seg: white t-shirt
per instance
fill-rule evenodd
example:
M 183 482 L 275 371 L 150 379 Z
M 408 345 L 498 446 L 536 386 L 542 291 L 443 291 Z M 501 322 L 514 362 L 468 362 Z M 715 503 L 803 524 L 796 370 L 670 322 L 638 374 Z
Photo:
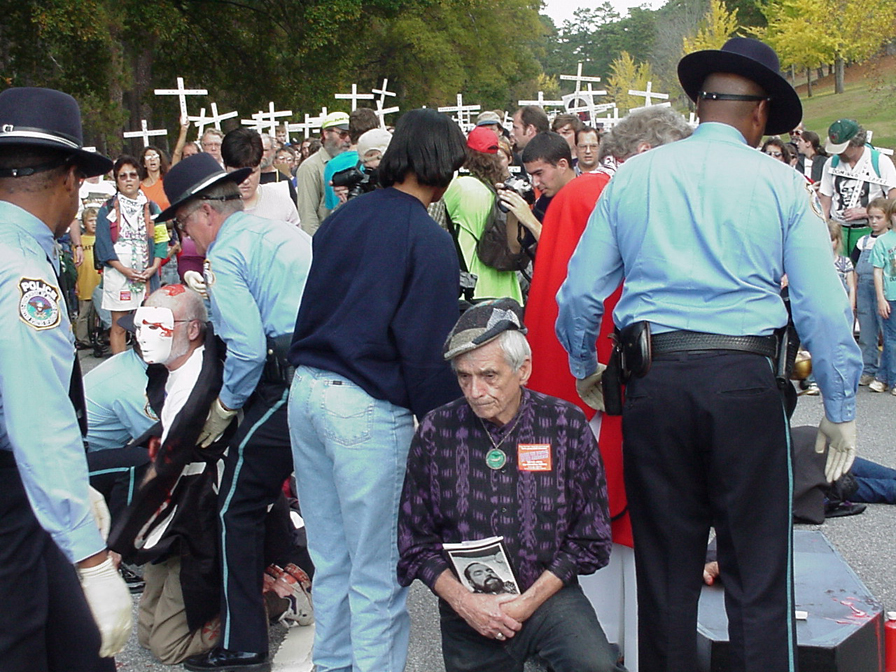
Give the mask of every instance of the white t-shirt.
M 165 388 L 166 395 L 161 415 L 161 420 L 163 429 L 162 444 L 166 440 L 169 428 L 173 423 L 178 413 L 182 410 L 194 388 L 202 368 L 204 346 L 200 346 L 195 350 L 187 361 L 179 368 L 169 372 Z
M 835 169 L 833 165 L 833 157 L 826 162 L 823 170 L 819 191 L 823 195 L 832 198 L 831 211 L 831 218 L 842 222 L 844 210 L 855 207 L 866 207 L 874 198 L 887 197 L 888 191 L 896 187 L 896 168 L 887 155 L 880 154 L 878 164 L 880 175 L 875 171 L 871 158 L 871 148 L 866 145 L 862 155 L 853 168 L 841 158 Z
M 289 194 L 289 186 L 287 181 L 260 184 L 257 191 L 257 199 L 253 208 L 245 208 L 245 212 L 263 218 L 286 221 L 298 227 L 300 221 L 296 206 Z

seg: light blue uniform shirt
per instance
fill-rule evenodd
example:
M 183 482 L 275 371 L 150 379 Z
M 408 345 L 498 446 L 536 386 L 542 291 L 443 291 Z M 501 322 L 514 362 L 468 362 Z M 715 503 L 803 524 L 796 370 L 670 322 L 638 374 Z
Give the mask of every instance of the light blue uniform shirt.
M 43 222 L 19 207 L 0 200 L 0 318 L 4 327 L 0 341 L 0 450 L 13 452 L 31 506 L 39 522 L 70 561 L 78 562 L 103 550 L 105 546 L 90 510 L 88 494 L 88 473 L 82 439 L 74 408 L 68 395 L 75 353 L 73 335 L 64 300 L 55 273 L 59 264 L 52 234 Z
M 559 310 L 556 333 L 569 354 L 572 375 L 582 379 L 596 370 L 595 342 L 604 310 L 602 301 L 625 279 L 622 295 L 614 312 L 614 322 L 620 329 L 635 321 L 647 320 L 654 333 L 683 330 L 729 335 L 769 335 L 788 320 L 780 292 L 781 278 L 787 273 L 795 325 L 807 349 L 812 353 L 814 374 L 823 394 L 827 418 L 836 423 L 855 417 L 855 397 L 862 359 L 852 334 L 852 313 L 834 267 L 828 230 L 806 180 L 792 168 L 749 147 L 738 130 L 721 123 L 704 123 L 687 139 L 646 152 L 624 162 L 603 193 L 569 264 L 568 276 L 557 295 Z
M 147 365 L 133 349 L 115 355 L 84 375 L 85 394 L 87 406 L 88 429 L 87 442 L 91 451 L 123 448 L 132 440 L 142 435 L 159 420 L 150 407 L 146 394 L 147 378 L 146 371 Z
M 227 349 L 220 400 L 225 406 L 232 409 L 241 408 L 255 389 L 262 374 L 267 353 L 266 337 L 272 338 L 293 332 L 312 257 L 311 236 L 287 222 L 260 218 L 239 211 L 225 220 L 207 253 L 206 280 L 211 306 L 211 318 L 217 335 L 225 342 Z

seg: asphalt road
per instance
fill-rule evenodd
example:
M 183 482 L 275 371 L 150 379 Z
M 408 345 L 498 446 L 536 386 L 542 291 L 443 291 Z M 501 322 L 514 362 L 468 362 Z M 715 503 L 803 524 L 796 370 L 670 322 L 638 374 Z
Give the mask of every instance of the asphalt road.
M 821 530 L 885 609 L 896 610 L 896 536 L 896 506 L 871 504 L 864 513 L 856 516 L 830 519 L 822 525 L 797 525 L 799 529 Z M 859 455 L 892 468 L 896 468 L 896 399 L 888 393 L 876 394 L 860 387 L 858 398 Z M 443 672 L 438 625 L 438 616 L 435 598 L 418 582 L 412 587 L 409 600 L 412 628 L 407 672 Z M 149 653 L 141 649 L 132 635 L 127 648 L 117 659 L 119 671 L 163 672 L 173 669 L 155 661 Z M 824 413 L 821 398 L 802 396 L 793 418 L 793 425 L 817 425 Z M 275 652 L 287 631 L 280 625 L 271 627 L 271 650 Z M 91 356 L 81 353 L 85 372 L 99 363 Z

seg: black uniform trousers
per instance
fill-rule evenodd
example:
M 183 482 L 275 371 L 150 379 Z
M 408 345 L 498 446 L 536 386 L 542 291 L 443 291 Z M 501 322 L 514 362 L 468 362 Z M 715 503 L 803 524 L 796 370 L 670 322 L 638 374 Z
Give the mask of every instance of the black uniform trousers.
M 132 500 L 150 464 L 149 451 L 145 446 L 132 446 L 116 449 L 93 450 L 87 453 L 87 461 L 89 472 L 90 485 L 103 495 L 109 509 L 113 527 Z
M 728 617 L 732 672 L 792 672 L 796 666 L 796 639 L 793 612 L 791 491 L 792 487 L 791 457 L 785 413 L 769 359 L 754 354 L 717 351 L 658 356 L 645 377 L 629 381 L 623 413 L 624 476 L 634 535 L 638 592 L 639 630 L 639 669 L 643 672 L 693 672 L 697 659 L 697 607 L 710 525 L 716 528 L 719 561 Z
M 0 450 L 0 672 L 115 672 L 114 658 L 99 658 L 100 635 L 79 582 L 75 569 L 48 534 L 40 525 L 32 510 L 12 453 Z
M 244 408 L 244 416 L 225 457 L 218 502 L 222 555 L 222 563 L 221 646 L 229 650 L 260 653 L 268 652 L 267 618 L 262 593 L 265 564 L 265 521 L 268 510 L 281 493 L 282 485 L 292 472 L 293 466 L 287 415 L 288 385 L 261 382 Z

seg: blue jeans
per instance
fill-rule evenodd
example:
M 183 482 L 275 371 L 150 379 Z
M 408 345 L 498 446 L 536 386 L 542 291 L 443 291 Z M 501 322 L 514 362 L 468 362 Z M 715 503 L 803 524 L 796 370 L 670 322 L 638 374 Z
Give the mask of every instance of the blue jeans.
M 876 293 L 872 282 L 860 280 L 857 287 L 857 316 L 860 332 L 858 341 L 862 352 L 863 368 L 862 374 L 876 375 L 878 373 L 880 353 L 878 349 L 878 336 L 882 328 L 882 319 L 878 314 Z
M 296 371 L 289 398 L 289 420 L 299 499 L 307 530 L 309 551 L 315 566 L 313 585 L 316 627 L 313 658 L 317 671 L 401 672 L 405 667 L 411 622 L 406 609 L 407 590 L 397 584 L 397 516 L 409 447 L 414 431 L 411 411 L 372 397 L 345 376 L 301 365 Z
M 881 503 L 896 504 L 896 470 L 859 457 L 857 457 L 850 471 L 855 478 L 858 488 L 856 492 L 850 499 L 855 502 L 868 503 Z
M 883 326 L 883 349 L 880 360 L 880 366 L 876 378 L 892 386 L 896 385 L 896 301 L 888 301 L 890 308 L 890 317 L 882 320 Z

